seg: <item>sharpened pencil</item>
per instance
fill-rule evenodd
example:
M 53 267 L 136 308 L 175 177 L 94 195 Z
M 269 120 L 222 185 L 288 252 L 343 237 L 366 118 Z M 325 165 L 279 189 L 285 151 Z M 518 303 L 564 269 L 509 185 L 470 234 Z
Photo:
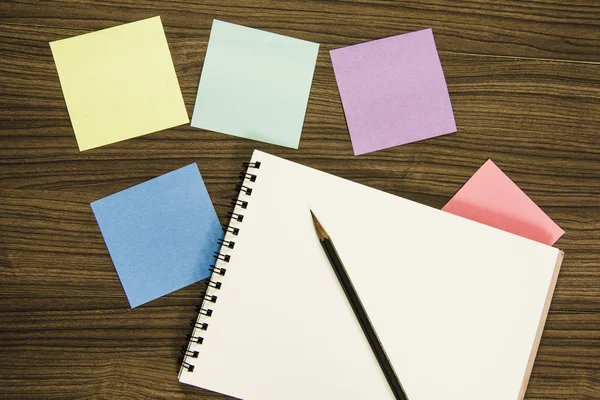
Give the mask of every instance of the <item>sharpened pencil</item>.
M 408 400 L 397 376 L 374 329 L 358 295 L 335 248 L 331 239 L 311 209 L 312 218 L 318 238 L 354 312 L 388 383 L 394 395 L 396 400 Z

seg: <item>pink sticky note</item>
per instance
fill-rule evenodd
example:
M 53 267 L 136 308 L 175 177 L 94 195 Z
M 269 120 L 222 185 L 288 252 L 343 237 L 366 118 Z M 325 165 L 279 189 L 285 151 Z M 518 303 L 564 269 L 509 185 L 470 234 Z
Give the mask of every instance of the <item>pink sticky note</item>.
M 489 159 L 480 168 L 441 210 L 540 242 L 552 246 L 565 232 L 541 210 L 521 189 Z
M 332 50 L 330 54 L 340 94 L 355 155 L 366 153 L 450 133 L 456 132 L 456 126 L 446 82 L 431 29 L 417 31 Z

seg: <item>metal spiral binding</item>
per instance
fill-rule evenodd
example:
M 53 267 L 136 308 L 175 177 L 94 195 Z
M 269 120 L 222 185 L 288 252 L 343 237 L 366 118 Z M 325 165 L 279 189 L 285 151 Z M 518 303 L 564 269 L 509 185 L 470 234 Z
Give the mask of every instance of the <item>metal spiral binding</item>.
M 252 191 L 252 188 L 242 184 L 238 184 L 237 186 L 236 184 L 236 190 L 239 192 L 243 192 L 248 195 L 251 195 Z
M 229 217 L 229 224 L 223 227 L 226 236 L 216 242 L 221 246 L 220 251 L 214 253 L 215 263 L 208 268 L 212 273 L 212 277 L 208 282 L 206 290 L 200 295 L 201 303 L 195 308 L 199 315 L 197 319 L 191 321 L 190 325 L 193 329 L 191 334 L 186 335 L 186 344 L 182 346 L 180 352 L 183 357 L 179 359 L 179 364 L 190 373 L 194 370 L 194 365 L 190 363 L 190 359 L 194 359 L 199 357 L 197 346 L 203 344 L 204 340 L 203 332 L 207 331 L 210 325 L 207 320 L 213 315 L 213 305 L 217 302 L 218 296 L 216 292 L 220 290 L 223 284 L 221 280 L 227 272 L 222 263 L 229 263 L 232 257 L 229 252 L 236 246 L 232 236 L 238 236 L 240 229 L 237 225 L 243 222 L 245 216 L 241 214 L 250 204 L 245 198 L 252 195 L 252 188 L 248 185 L 257 181 L 257 175 L 248 171 L 252 169 L 260 169 L 261 162 L 242 163 L 244 170 L 239 174 L 240 182 L 236 187 L 239 197 L 231 199 L 232 211 L 227 213 Z
M 229 248 L 234 248 L 235 242 L 231 241 L 228 241 L 223 239 L 219 239 L 218 242 L 219 245 L 228 247 Z

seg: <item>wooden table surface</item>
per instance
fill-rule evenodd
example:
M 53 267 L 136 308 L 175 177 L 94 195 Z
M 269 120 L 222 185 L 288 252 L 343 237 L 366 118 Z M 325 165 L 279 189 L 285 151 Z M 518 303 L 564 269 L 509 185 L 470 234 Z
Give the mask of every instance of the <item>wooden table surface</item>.
M 203 284 L 195 284 L 136 309 L 130 309 L 88 203 L 192 162 L 197 162 L 220 218 L 224 223 L 239 168 L 255 147 L 440 209 L 486 159 L 491 158 L 567 233 L 556 243 L 566 254 L 526 397 L 528 399 L 600 400 L 600 2 L 596 0 L 477 1 L 273 1 L 259 0 L 207 1 L 4 0 L 0 8 L 0 398 L 51 398 L 225 399 L 215 394 L 177 383 L 177 359 Z M 157 15 L 161 16 L 190 117 L 213 18 L 229 21 L 321 43 L 299 151 L 183 126 L 79 153 L 48 42 Z M 354 157 L 328 52 L 333 48 L 432 26 L 445 73 L 458 127 L 456 134 Z

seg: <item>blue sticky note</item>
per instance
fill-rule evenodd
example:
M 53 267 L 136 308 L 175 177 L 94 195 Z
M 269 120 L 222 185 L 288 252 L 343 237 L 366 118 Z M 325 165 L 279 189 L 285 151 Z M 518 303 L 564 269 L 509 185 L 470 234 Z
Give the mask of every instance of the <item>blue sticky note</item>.
M 194 163 L 91 203 L 92 208 L 109 252 L 131 307 L 135 307 L 208 277 L 210 264 L 213 260 L 213 252 L 218 251 L 217 240 L 223 236 L 223 231 L 197 166 Z

